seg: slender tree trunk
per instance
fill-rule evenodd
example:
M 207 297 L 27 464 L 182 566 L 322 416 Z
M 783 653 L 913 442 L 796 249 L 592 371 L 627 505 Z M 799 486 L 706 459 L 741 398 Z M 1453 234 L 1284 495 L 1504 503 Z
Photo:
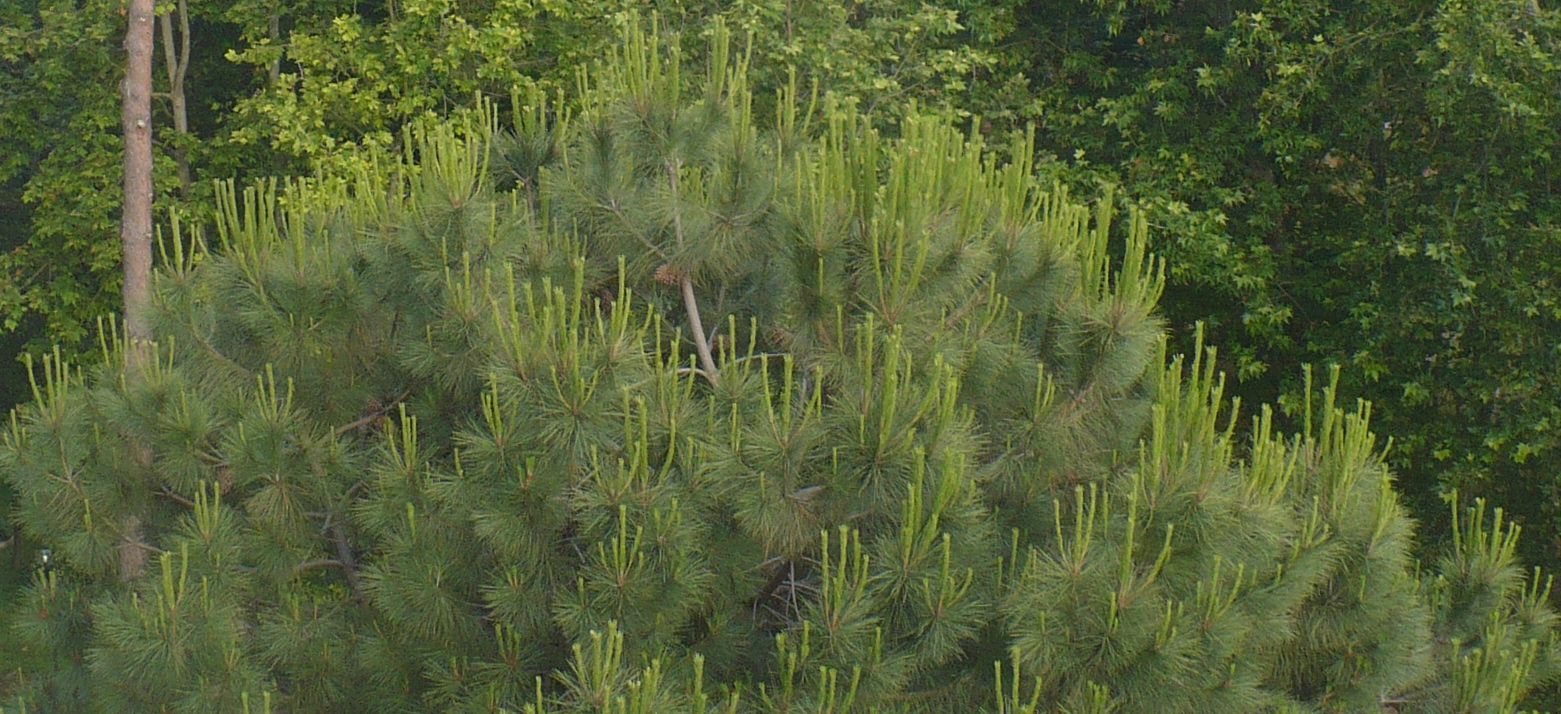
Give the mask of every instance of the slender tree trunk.
M 126 333 L 132 342 L 143 342 L 151 339 L 147 316 L 150 293 L 153 185 L 152 180 L 151 102 L 153 39 L 153 0 L 129 0 L 126 41 L 127 71 L 123 86 L 122 119 L 125 143 L 123 188 L 124 192 L 121 232 L 124 264 L 123 302 Z M 132 348 L 132 355 L 140 351 Z
M 181 199 L 188 199 L 191 191 L 192 181 L 186 142 L 189 134 L 187 100 L 184 85 L 189 64 L 190 48 L 190 29 L 187 0 L 178 0 L 175 11 L 163 16 L 160 20 L 166 71 L 168 77 L 173 126 L 175 134 L 172 152 L 176 165 Z M 173 26 L 176 19 L 179 25 L 178 42 L 176 46 Z
M 154 25 L 153 0 L 129 0 L 125 46 L 127 54 L 127 71 L 122 87 L 123 98 L 122 117 L 125 144 L 122 223 L 124 324 L 128 343 L 126 366 L 132 377 L 144 367 L 149 357 L 151 334 L 149 323 L 153 185 L 152 180 L 151 102 Z M 121 525 L 121 541 L 119 545 L 120 577 L 127 580 L 139 577 L 145 570 L 147 560 L 138 517 L 130 516 Z M 143 466 L 150 466 L 151 452 L 145 445 L 135 445 L 135 459 Z
M 276 9 L 269 18 L 268 29 L 271 45 L 275 46 L 280 43 L 281 35 L 280 9 Z M 272 60 L 268 68 L 268 86 L 273 86 L 279 81 L 280 69 L 280 58 Z

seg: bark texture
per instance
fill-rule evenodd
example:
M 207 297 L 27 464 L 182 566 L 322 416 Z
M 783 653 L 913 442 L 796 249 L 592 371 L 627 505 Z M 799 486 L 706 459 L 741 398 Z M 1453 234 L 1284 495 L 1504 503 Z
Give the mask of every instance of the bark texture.
M 123 188 L 124 198 L 121 227 L 124 278 L 122 291 L 126 334 L 133 344 L 151 339 L 147 315 L 150 293 L 153 185 L 152 180 L 152 137 L 151 102 L 154 25 L 154 0 L 129 0 L 127 13 L 128 25 L 125 41 L 127 56 L 127 71 L 123 86 L 122 120 L 125 143 Z M 132 355 L 141 350 L 132 348 Z
M 153 183 L 151 102 L 154 26 L 154 0 L 129 0 L 127 15 L 128 25 L 125 42 L 127 69 L 123 87 L 122 119 L 125 144 L 121 236 L 123 252 L 123 278 L 124 326 L 129 341 L 126 359 L 132 379 L 148 360 L 152 335 L 148 321 L 151 263 Z M 130 516 L 123 521 L 119 555 L 120 577 L 128 581 L 144 574 L 147 559 L 141 539 L 141 525 L 138 517 Z M 137 460 L 151 462 L 151 451 L 143 445 Z

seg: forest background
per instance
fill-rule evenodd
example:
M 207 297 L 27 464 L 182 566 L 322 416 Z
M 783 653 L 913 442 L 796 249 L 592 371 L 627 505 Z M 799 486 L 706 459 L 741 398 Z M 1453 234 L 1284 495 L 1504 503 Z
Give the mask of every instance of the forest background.
M 1201 322 L 1245 401 L 1296 404 L 1300 364 L 1343 364 L 1343 393 L 1378 403 L 1376 429 L 1393 440 L 1388 456 L 1428 544 L 1446 534 L 1444 493 L 1489 497 L 1524 525 L 1527 562 L 1553 569 L 1561 560 L 1561 201 L 1551 155 L 1561 144 L 1561 9 L 1533 0 L 1232 0 L 1181 4 L 1170 0 L 630 2 L 626 0 L 182 0 L 159 4 L 154 109 L 158 222 L 163 228 L 207 222 L 214 178 L 277 175 L 347 176 L 376 151 L 395 148 L 401 127 L 425 117 L 460 114 L 485 96 L 506 103 L 514 90 L 561 91 L 610 41 L 628 11 L 654 10 L 696 56 L 716 15 L 751 39 L 759 98 L 791 76 L 872 110 L 889 131 L 909 107 L 946 110 L 985 134 L 1033 131 L 1041 173 L 1088 196 L 1114 185 L 1120 201 L 1142 207 L 1172 272 L 1162 308 L 1183 351 Z M 119 82 L 123 72 L 123 12 L 118 0 L 18 0 L 0 6 L 0 403 L 7 407 L 30 394 L 22 357 L 58 344 L 76 356 L 92 354 L 98 317 L 117 312 L 119 289 Z

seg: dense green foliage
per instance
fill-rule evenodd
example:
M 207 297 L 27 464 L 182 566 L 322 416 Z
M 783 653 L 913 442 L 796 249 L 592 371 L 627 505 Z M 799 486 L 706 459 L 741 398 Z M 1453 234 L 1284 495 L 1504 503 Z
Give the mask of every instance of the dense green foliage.
M 1182 4 L 1148 0 L 1036 4 L 1022 27 L 1046 47 L 1027 55 L 1041 142 L 1061 157 L 1080 157 L 1058 170 L 1118 182 L 1150 208 L 1173 273 L 1165 308 L 1178 327 L 1202 319 L 1231 352 L 1244 395 L 1267 398 L 1299 392 L 1291 377 L 1302 362 L 1348 364 L 1346 389 L 1381 404 L 1379 428 L 1395 438 L 1393 460 L 1422 516 L 1440 521 L 1438 493 L 1449 486 L 1489 495 L 1513 509 L 1542 536 L 1531 539 L 1532 555 L 1549 564 L 1557 561 L 1561 427 L 1561 176 L 1552 167 L 1561 132 L 1561 11 L 1526 0 L 1277 0 Z
M 1412 559 L 1413 536 L 1361 406 L 1346 410 L 1333 383 L 1305 401 L 1299 434 L 1280 434 L 1265 408 L 1242 437 L 1210 351 L 1168 361 L 1156 304 L 1166 280 L 1140 213 L 1115 226 L 1109 196 L 1093 210 L 1037 183 L 1024 141 L 1003 162 L 941 118 L 906 115 L 891 139 L 858 111 L 793 89 L 756 113 L 745 66 L 717 27 L 702 65 L 631 25 L 576 101 L 555 105 L 524 94 L 506 131 L 486 109 L 462 124 L 419 125 L 402 160 L 363 161 L 351 179 L 218 191 L 214 245 L 174 237 L 156 287 L 158 359 L 133 367 L 107 339 L 102 361 L 83 371 L 51 356 L 37 370 L 34 401 L 12 415 L 0 456 L 27 538 L 48 548 L 52 560 L 13 608 L 0 692 L 21 707 L 76 711 L 221 711 L 834 712 L 1208 712 L 1515 712 L 1526 693 L 1558 672 L 1548 587 L 1514 563 L 1515 526 L 1474 508 L 1447 556 L 1423 574 Z
M 1378 427 L 1394 438 L 1393 462 L 1416 514 L 1447 534 L 1440 496 L 1452 487 L 1494 498 L 1530 527 L 1527 555 L 1554 564 L 1561 523 L 1561 373 L 1556 174 L 1549 167 L 1561 124 L 1561 15 L 1551 2 L 1531 0 L 1234 0 L 1216 3 L 1116 0 L 971 3 L 663 0 L 652 4 L 666 26 L 682 29 L 687 56 L 699 56 L 714 16 L 751 35 L 759 106 L 792 75 L 872 110 L 884 128 L 914 103 L 983 117 L 985 131 L 1033 126 L 1042 172 L 1088 193 L 1109 182 L 1143 206 L 1171 270 L 1164 304 L 1180 349 L 1190 349 L 1194 322 L 1206 323 L 1246 398 L 1297 405 L 1299 364 L 1347 363 L 1345 390 L 1380 403 Z M 169 134 L 169 103 L 158 99 L 160 212 L 210 225 L 210 178 L 353 173 L 412 121 L 470 110 L 477 96 L 572 89 L 577 70 L 608 47 L 630 4 L 622 0 L 542 2 L 194 0 L 190 5 L 194 51 L 185 88 L 191 109 L 190 135 Z M 61 343 L 75 358 L 90 359 L 92 326 L 116 308 L 119 142 L 115 136 L 121 29 L 115 3 L 96 0 L 22 0 L 0 6 L 0 348 L 0 405 L 25 397 L 25 378 L 9 355 Z M 190 196 L 175 190 L 173 150 L 186 152 L 195 178 Z M 168 90 L 159 53 L 158 92 Z

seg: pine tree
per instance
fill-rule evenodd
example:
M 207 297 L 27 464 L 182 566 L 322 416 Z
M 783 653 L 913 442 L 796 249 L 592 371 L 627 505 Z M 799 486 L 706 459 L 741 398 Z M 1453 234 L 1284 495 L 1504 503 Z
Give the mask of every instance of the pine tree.
M 777 98 L 775 117 L 755 117 L 741 53 L 718 28 L 706 68 L 690 67 L 654 28 L 629 28 L 616 53 L 582 84 L 573 112 L 538 95 L 516 100 L 509 129 L 490 113 L 409 132 L 404 157 L 351 180 L 222 189 L 215 240 L 171 236 L 155 286 L 153 327 L 160 342 L 134 381 L 121 378 L 127 353 L 111 336 L 102 367 L 82 370 L 46 359 L 35 371 L 35 401 L 14 413 L 0 453 L 0 473 L 18 494 L 15 522 L 50 551 L 14 615 L 0 691 L 22 711 L 382 711 L 530 712 L 1512 712 L 1557 670 L 1554 616 L 1538 573 L 1525 575 L 1513 560 L 1517 529 L 1481 503 L 1459 525 L 1455 550 L 1423 574 L 1411 559 L 1413 536 L 1369 428 L 1369 407 L 1339 405 L 1335 372 L 1290 434 L 1261 408 L 1242 437 L 1210 349 L 1170 358 L 1155 308 L 1164 266 L 1146 251 L 1147 224 L 1115 225 L 1109 196 L 1089 209 L 935 115 L 908 118 L 888 137 L 852 110 L 790 89 Z M 147 572 L 120 582 L 117 562 L 134 522 Z

